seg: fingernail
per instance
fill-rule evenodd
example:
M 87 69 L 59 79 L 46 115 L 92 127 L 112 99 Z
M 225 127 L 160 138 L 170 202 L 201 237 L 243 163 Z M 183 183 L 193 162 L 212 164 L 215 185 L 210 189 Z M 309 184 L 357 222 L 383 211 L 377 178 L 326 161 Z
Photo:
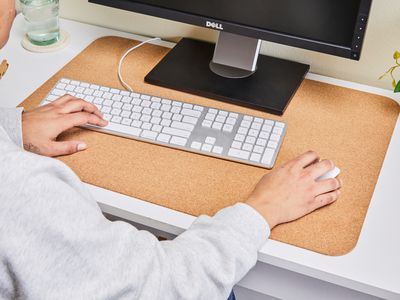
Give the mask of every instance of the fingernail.
M 85 143 L 81 143 L 77 145 L 77 151 L 82 151 L 87 149 L 87 145 Z

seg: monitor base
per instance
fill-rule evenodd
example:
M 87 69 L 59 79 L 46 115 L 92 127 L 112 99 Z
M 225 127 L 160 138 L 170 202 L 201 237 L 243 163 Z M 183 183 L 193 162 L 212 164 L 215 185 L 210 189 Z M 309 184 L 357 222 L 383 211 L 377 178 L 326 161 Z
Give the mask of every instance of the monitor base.
M 231 103 L 264 111 L 278 115 L 282 115 L 309 70 L 310 66 L 296 62 L 260 55 L 257 65 L 257 71 L 249 77 L 237 79 L 224 78 L 212 72 L 209 67 L 214 51 L 214 44 L 190 39 L 183 38 L 145 78 L 146 82 L 153 84 Z

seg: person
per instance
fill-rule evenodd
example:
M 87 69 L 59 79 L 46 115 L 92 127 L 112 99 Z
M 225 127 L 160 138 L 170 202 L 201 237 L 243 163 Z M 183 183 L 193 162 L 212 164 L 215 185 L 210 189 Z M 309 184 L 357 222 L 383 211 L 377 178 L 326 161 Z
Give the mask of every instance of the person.
M 221 210 L 214 217 L 204 216 L 197 218 L 187 231 L 170 241 L 160 241 L 149 232 L 141 231 L 123 221 L 111 222 L 105 218 L 96 202 L 76 175 L 63 163 L 50 157 L 71 154 L 89 147 L 82 141 L 57 142 L 58 135 L 72 127 L 90 123 L 99 126 L 107 126 L 96 106 L 67 95 L 48 105 L 28 111 L 21 109 L 0 109 L 0 298 L 7 299 L 227 299 L 233 287 L 256 263 L 258 250 L 266 243 L 271 229 L 277 225 L 297 219 L 338 199 L 340 193 L 341 181 L 337 179 L 315 181 L 319 177 L 335 166 L 330 160 L 320 160 L 315 152 L 310 151 L 279 167 L 263 177 L 246 200 Z M 6 43 L 15 13 L 14 0 L 0 0 L 0 46 Z

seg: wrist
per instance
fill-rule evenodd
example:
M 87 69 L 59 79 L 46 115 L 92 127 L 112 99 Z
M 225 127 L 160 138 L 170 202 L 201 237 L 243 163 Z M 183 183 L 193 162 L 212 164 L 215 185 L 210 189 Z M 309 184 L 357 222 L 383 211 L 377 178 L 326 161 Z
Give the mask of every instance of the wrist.
M 266 201 L 261 201 L 254 199 L 250 197 L 245 203 L 250 206 L 260 214 L 265 220 L 268 224 L 270 228 L 271 229 L 280 224 L 279 219 L 279 217 L 277 209 L 273 207 L 274 206 L 267 203 L 262 203 Z

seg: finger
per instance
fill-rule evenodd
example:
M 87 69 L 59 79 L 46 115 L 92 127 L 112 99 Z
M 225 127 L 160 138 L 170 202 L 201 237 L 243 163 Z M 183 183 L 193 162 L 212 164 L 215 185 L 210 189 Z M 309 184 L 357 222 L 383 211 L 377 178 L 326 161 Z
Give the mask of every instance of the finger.
M 64 104 L 61 109 L 61 112 L 65 114 L 77 112 L 84 111 L 95 114 L 101 118 L 102 118 L 102 114 L 101 113 L 96 106 L 81 99 L 75 99 L 70 101 L 69 101 Z
M 62 119 L 62 131 L 64 131 L 73 127 L 75 127 L 89 124 L 102 127 L 106 126 L 109 123 L 106 121 L 94 114 L 86 112 L 75 112 L 77 113 L 73 113 L 65 115 Z
M 312 178 L 316 179 L 330 171 L 334 169 L 335 167 L 334 163 L 330 160 L 323 160 L 321 161 L 316 163 L 308 167 L 307 169 L 310 173 L 312 177 Z
M 322 195 L 336 190 L 341 188 L 342 187 L 342 183 L 339 179 L 333 178 L 334 179 L 329 179 L 321 181 L 316 183 L 315 190 L 315 195 Z
M 296 166 L 300 168 L 305 168 L 316 161 L 320 160 L 319 159 L 319 157 L 317 153 L 313 151 L 309 151 L 294 159 L 293 162 L 294 166 Z
M 54 157 L 54 156 L 69 155 L 77 152 L 86 150 L 88 146 L 84 143 L 79 141 L 66 141 L 64 142 L 52 142 L 47 149 L 48 155 Z
M 341 193 L 340 190 L 335 190 L 335 191 L 320 195 L 316 197 L 313 205 L 312 210 L 313 211 L 317 209 L 330 204 L 336 201 L 339 197 Z

